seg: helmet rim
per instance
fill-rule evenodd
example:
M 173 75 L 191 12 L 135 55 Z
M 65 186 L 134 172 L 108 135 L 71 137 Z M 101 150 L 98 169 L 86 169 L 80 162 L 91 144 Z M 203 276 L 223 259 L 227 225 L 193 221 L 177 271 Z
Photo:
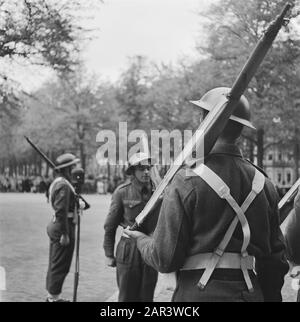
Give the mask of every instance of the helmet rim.
M 133 171 L 134 167 L 143 162 L 147 161 L 151 164 L 154 164 L 155 162 L 155 161 L 150 155 L 146 153 L 140 152 L 141 153 L 136 153 L 132 155 L 129 161 L 129 165 L 125 172 L 128 175 L 132 174 L 132 169 Z
M 221 96 L 226 96 L 230 93 L 231 89 L 227 87 L 219 87 L 212 89 L 207 92 L 202 96 L 200 100 L 194 101 L 195 100 L 189 101 L 193 104 L 205 110 L 210 111 L 216 105 L 218 101 Z M 243 94 L 239 100 L 238 105 L 236 109 L 230 117 L 229 119 L 252 129 L 256 129 L 252 123 L 250 119 L 250 112 L 249 103 L 246 97 Z
M 237 122 L 252 129 L 256 130 L 256 127 L 249 121 L 241 118 L 234 115 L 231 115 L 229 119 L 233 121 Z M 194 101 L 189 101 L 193 104 L 199 107 L 200 107 L 205 110 L 210 111 L 211 109 L 212 108 L 207 106 L 209 105 L 204 102 Z

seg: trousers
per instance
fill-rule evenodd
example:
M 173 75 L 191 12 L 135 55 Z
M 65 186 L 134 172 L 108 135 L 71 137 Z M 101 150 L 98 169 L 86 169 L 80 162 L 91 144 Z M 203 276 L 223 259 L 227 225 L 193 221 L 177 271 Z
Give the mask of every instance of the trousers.
M 70 242 L 68 246 L 62 246 L 60 243 L 60 238 L 62 234 L 61 229 L 61 223 L 58 221 L 54 222 L 50 222 L 47 227 L 47 233 L 49 237 L 50 241 L 49 254 L 49 262 L 46 280 L 46 288 L 49 293 L 53 295 L 57 295 L 61 293 L 64 281 L 66 277 L 69 272 L 71 266 L 75 243 L 75 225 L 72 218 L 68 219 L 69 232 L 69 236 Z
M 116 250 L 116 266 L 117 282 L 119 290 L 118 302 L 152 302 L 157 281 L 158 276 L 158 272 L 144 262 L 137 248 L 135 241 L 125 237 L 121 237 Z
M 251 278 L 254 289 L 253 293 L 249 292 L 246 284 L 242 277 L 237 279 L 233 278 L 232 274 L 228 274 L 228 276 L 222 276 L 221 268 L 209 281 L 204 290 L 201 290 L 197 285 L 203 273 L 203 270 L 190 270 L 178 272 L 177 279 L 177 285 L 172 298 L 172 302 L 264 302 L 263 294 L 259 285 L 256 277 Z

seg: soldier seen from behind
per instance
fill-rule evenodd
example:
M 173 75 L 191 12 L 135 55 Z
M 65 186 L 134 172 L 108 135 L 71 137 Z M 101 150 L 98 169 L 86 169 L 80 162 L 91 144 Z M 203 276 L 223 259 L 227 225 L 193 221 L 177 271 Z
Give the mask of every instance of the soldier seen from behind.
M 263 172 L 245 159 L 236 143 L 244 127 L 254 128 L 250 121 L 250 111 L 247 99 L 242 96 L 234 112 L 208 156 L 178 171 L 166 192 L 163 201 L 156 228 L 152 237 L 137 231 L 124 230 L 126 234 L 136 241 L 144 261 L 158 271 L 165 273 L 176 272 L 176 288 L 173 295 L 173 301 L 179 302 L 238 301 L 282 301 L 281 290 L 288 267 L 285 257 L 285 248 L 282 234 L 279 227 L 278 197 L 275 187 Z M 218 103 L 222 96 L 230 92 L 230 88 L 216 88 L 205 94 L 200 101 L 192 102 L 208 112 Z

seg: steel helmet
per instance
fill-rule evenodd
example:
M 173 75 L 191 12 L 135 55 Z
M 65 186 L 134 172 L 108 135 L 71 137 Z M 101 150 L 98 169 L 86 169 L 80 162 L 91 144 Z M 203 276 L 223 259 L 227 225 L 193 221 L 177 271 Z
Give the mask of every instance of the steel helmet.
M 128 175 L 132 174 L 134 167 L 140 164 L 147 163 L 145 162 L 152 164 L 154 163 L 152 158 L 149 155 L 149 154 L 142 152 L 138 153 L 136 153 L 131 156 L 129 160 L 129 165 L 126 171 L 127 176 Z
M 219 87 L 211 90 L 206 93 L 200 100 L 196 101 L 189 101 L 192 103 L 208 111 L 209 111 L 219 102 L 222 95 L 226 96 L 230 93 L 231 89 L 227 87 Z M 253 129 L 256 129 L 251 122 L 251 117 L 249 103 L 246 97 L 242 95 L 233 113 L 230 117 L 230 119 L 243 125 Z
M 57 170 L 68 167 L 74 164 L 76 164 L 80 162 L 80 159 L 73 155 L 74 154 L 68 153 L 67 153 L 60 155 L 56 160 L 56 165 L 55 170 Z

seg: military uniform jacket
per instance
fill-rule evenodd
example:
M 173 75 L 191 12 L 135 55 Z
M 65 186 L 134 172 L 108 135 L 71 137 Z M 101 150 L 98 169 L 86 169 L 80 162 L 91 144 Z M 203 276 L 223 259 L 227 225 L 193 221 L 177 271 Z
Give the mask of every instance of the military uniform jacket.
M 63 180 L 59 180 L 56 182 L 54 182 L 54 186 L 51 188 L 50 186 L 51 191 L 51 195 L 49 196 L 51 204 L 54 210 L 55 221 L 61 222 L 61 228 L 62 234 L 69 234 L 68 227 L 68 214 L 73 213 L 75 206 L 75 197 L 69 185 Z
M 135 223 L 135 219 L 140 213 L 143 209 L 150 198 L 152 194 L 152 190 L 153 188 L 151 184 L 146 188 L 139 184 L 134 177 L 131 181 L 124 184 L 118 187 L 113 194 L 110 209 L 105 222 L 104 227 L 105 231 L 104 240 L 104 249 L 106 257 L 114 257 L 114 253 L 115 237 L 116 231 L 119 225 L 123 227 L 131 226 Z
M 156 228 L 152 237 L 146 237 L 138 238 L 137 244 L 145 262 L 163 273 L 179 270 L 183 265 L 187 257 L 200 253 L 211 253 L 218 246 L 235 216 L 234 212 L 227 202 L 219 197 L 199 176 L 191 175 L 192 169 L 181 169 L 175 176 L 164 197 Z M 265 284 L 273 283 L 274 287 L 281 289 L 284 275 L 288 269 L 284 254 L 285 248 L 282 235 L 279 227 L 278 196 L 273 184 L 266 178 L 264 189 L 256 198 L 246 213 L 251 232 L 251 238 L 247 253 L 256 257 L 257 261 L 257 267 Z M 244 159 L 238 147 L 230 144 L 217 144 L 205 160 L 205 164 L 219 176 L 231 188 L 231 194 L 240 205 L 250 192 L 255 170 L 254 166 Z M 227 247 L 226 252 L 240 253 L 243 239 L 243 235 L 240 225 L 238 225 Z M 278 274 L 269 274 L 277 269 Z

